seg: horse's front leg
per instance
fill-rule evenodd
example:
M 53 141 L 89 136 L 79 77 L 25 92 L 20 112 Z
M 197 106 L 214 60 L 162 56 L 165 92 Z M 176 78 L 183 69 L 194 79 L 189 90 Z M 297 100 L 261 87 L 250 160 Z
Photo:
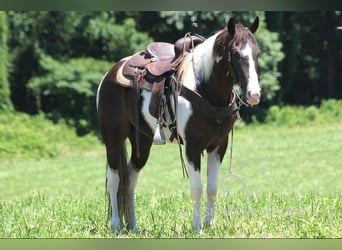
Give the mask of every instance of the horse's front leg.
M 216 149 L 210 152 L 208 152 L 207 163 L 207 205 L 205 217 L 205 223 L 208 227 L 214 224 L 215 210 L 215 203 L 217 199 L 217 193 L 218 179 L 219 169 L 221 165 L 222 159 L 222 158 L 218 152 L 218 148 L 216 148 Z
M 191 196 L 193 203 L 193 213 L 192 226 L 194 230 L 195 233 L 200 233 L 202 228 L 201 214 L 200 207 L 200 201 L 202 196 L 203 190 L 202 181 L 201 183 L 200 164 L 200 157 L 199 155 L 197 160 L 193 160 L 187 156 L 188 170 L 190 182 L 190 188 Z

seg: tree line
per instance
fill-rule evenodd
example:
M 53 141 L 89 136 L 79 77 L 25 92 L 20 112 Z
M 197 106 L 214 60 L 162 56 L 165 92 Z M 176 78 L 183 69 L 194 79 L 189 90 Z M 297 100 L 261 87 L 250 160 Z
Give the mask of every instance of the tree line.
M 44 112 L 47 117 L 55 121 L 62 119 L 78 129 L 79 134 L 85 134 L 96 128 L 95 94 L 98 84 L 105 72 L 119 59 L 144 49 L 148 43 L 155 41 L 174 42 L 191 30 L 191 24 L 195 21 L 198 25 L 197 32 L 206 38 L 225 26 L 228 18 L 233 16 L 238 21 L 248 26 L 257 15 L 261 18 L 260 27 L 256 35 L 261 51 L 259 62 L 259 75 L 263 93 L 261 109 L 266 109 L 273 104 L 301 104 L 305 105 L 318 104 L 325 98 L 342 98 L 341 73 L 342 49 L 342 32 L 338 32 L 336 27 L 342 24 L 341 11 L 309 12 L 272 12 L 254 11 L 250 12 L 166 11 L 129 12 L 103 11 L 66 11 L 62 12 L 46 11 L 28 11 L 22 12 L 10 11 L 2 12 L 0 14 L 0 56 L 2 63 L 0 67 L 0 110 L 14 110 L 33 114 Z

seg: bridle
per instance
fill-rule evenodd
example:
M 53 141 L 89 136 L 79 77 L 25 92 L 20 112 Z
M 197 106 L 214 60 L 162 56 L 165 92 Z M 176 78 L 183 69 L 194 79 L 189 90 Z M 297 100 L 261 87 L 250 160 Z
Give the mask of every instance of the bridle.
M 227 71 L 227 75 L 230 73 L 228 72 L 232 72 L 234 76 L 234 79 L 236 79 L 236 82 L 241 82 L 237 73 L 236 72 L 234 65 L 232 61 L 232 58 L 233 50 L 231 47 L 228 51 L 227 55 L 228 67 L 229 68 L 231 68 Z M 244 106 L 249 107 L 250 105 L 245 102 L 233 88 L 233 92 L 234 91 L 238 101 L 238 108 L 240 109 L 241 106 Z
M 235 78 L 237 82 L 240 82 L 238 75 L 236 72 L 236 71 L 232 62 L 232 54 L 233 49 L 231 47 L 228 51 L 227 60 L 228 62 L 227 77 L 231 71 L 232 72 L 234 77 L 234 80 Z M 206 95 L 200 83 L 201 83 L 199 76 L 195 69 L 194 64 L 195 66 L 194 59 L 194 54 L 192 54 L 192 60 L 191 58 L 193 70 L 195 76 L 196 84 L 199 94 L 203 96 L 206 100 L 209 100 Z M 242 105 L 243 106 L 249 107 L 250 105 L 243 100 L 238 93 L 238 92 L 233 89 L 233 93 L 236 97 L 237 98 L 233 101 L 237 101 L 238 107 L 238 109 L 240 109 Z M 228 105 L 232 105 L 231 101 L 230 101 Z

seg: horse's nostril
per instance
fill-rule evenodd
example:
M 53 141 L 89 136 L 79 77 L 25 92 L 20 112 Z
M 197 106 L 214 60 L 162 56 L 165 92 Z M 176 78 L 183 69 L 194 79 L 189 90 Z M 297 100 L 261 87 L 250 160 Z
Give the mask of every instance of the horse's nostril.
M 260 92 L 254 91 L 248 91 L 247 93 L 247 97 L 250 99 L 259 99 L 260 97 Z

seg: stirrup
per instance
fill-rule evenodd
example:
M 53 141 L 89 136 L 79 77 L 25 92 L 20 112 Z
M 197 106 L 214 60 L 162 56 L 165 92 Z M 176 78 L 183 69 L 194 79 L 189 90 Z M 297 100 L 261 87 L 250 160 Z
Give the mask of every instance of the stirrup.
M 157 122 L 155 131 L 153 139 L 153 144 L 156 145 L 165 145 L 166 143 L 166 141 L 164 133 L 160 123 L 158 122 Z

